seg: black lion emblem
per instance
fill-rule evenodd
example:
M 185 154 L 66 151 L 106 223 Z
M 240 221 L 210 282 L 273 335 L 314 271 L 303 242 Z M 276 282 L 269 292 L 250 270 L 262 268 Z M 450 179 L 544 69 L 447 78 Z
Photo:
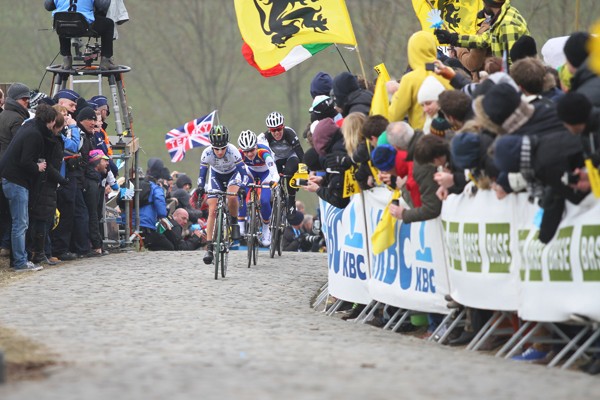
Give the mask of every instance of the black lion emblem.
M 307 2 L 317 3 L 319 0 L 266 0 L 254 0 L 255 5 L 259 13 L 262 31 L 267 35 L 272 35 L 271 42 L 279 48 L 284 48 L 286 42 L 290 39 L 303 28 L 312 28 L 315 32 L 320 33 L 328 30 L 327 24 L 327 20 L 321 13 L 322 7 L 314 8 L 307 4 Z M 265 9 L 269 6 L 268 18 Z

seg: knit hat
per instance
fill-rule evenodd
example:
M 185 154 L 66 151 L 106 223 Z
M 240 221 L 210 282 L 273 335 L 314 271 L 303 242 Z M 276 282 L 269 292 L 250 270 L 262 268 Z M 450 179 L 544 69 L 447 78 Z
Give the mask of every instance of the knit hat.
M 302 224 L 302 223 L 304 219 L 304 214 L 301 212 L 296 210 L 288 220 L 288 223 L 289 221 L 290 225 L 295 226 Z
M 95 120 L 96 118 L 96 114 L 94 110 L 90 107 L 85 107 L 79 111 L 77 115 L 77 119 L 76 119 L 78 123 L 84 120 Z
M 501 7 L 505 2 L 505 0 L 483 0 L 484 4 L 489 6 L 496 7 Z
M 104 154 L 102 150 L 98 149 L 96 149 L 90 151 L 88 160 L 90 163 L 94 163 L 98 162 L 102 159 L 109 160 L 109 157 Z
M 309 108 L 309 112 L 321 113 L 333 105 L 330 97 L 327 95 L 317 95 L 313 100 L 311 107 Z
M 586 32 L 576 32 L 571 34 L 565 43 L 564 48 L 564 52 L 566 57 L 569 62 L 573 67 L 578 68 L 582 65 L 587 58 L 589 54 L 587 48 L 587 44 L 590 38 L 590 34 Z
M 158 178 L 164 165 L 162 160 L 158 158 L 150 158 L 147 163 L 147 175 L 151 175 L 153 177 Z
M 511 86 L 505 83 L 501 83 L 492 87 L 484 97 L 482 103 L 485 112 L 491 121 L 501 126 L 507 118 L 517 109 L 521 101 L 521 95 Z
M 523 137 L 519 135 L 506 135 L 497 139 L 494 154 L 494 162 L 499 170 L 505 172 L 519 172 L 520 168 L 521 154 L 521 150 Z
M 176 185 L 178 188 L 182 188 L 187 184 L 192 185 L 192 182 L 190 177 L 184 174 L 179 176 L 176 181 Z
M 359 89 L 358 80 L 355 76 L 348 72 L 342 72 L 334 78 L 333 83 L 333 90 L 335 97 L 335 102 L 338 107 L 342 108 L 345 106 L 346 100 L 349 94 Z
M 326 118 L 319 121 L 314 128 L 313 133 L 313 144 L 315 149 L 319 155 L 324 156 L 326 155 L 326 146 L 330 143 L 331 139 L 339 129 L 335 122 L 330 118 Z
M 592 104 L 586 96 L 577 92 L 568 92 L 563 96 L 561 97 L 557 104 L 556 109 L 559 119 L 565 123 L 572 125 L 586 123 L 592 110 Z
M 477 166 L 480 155 L 481 141 L 480 135 L 473 133 L 465 132 L 455 136 L 451 142 L 451 157 L 453 165 L 460 170 L 473 168 Z
M 427 101 L 437 101 L 439 94 L 443 92 L 445 88 L 436 78 L 432 76 L 428 76 L 422 83 L 419 89 L 417 96 L 417 101 L 421 104 Z
M 388 144 L 378 146 L 371 152 L 371 158 L 374 166 L 381 171 L 387 171 L 391 170 L 395 168 L 395 162 L 397 150 L 393 146 Z
M 13 100 L 18 100 L 24 98 L 30 99 L 30 90 L 25 84 L 16 82 L 18 83 L 13 83 L 8 89 L 7 94 L 7 98 L 9 98 Z
M 56 95 L 55 96 L 55 100 L 57 101 L 60 99 L 67 99 L 76 102 L 80 97 L 80 95 L 76 92 L 72 90 L 68 89 L 63 89 L 59 91 L 58 91 Z
M 438 116 L 433 119 L 430 126 L 430 133 L 441 137 L 445 137 L 447 133 L 451 132 L 452 128 L 449 122 L 444 118 Z
M 29 109 L 31 110 L 35 110 L 42 100 L 48 98 L 48 95 L 42 92 L 40 92 L 36 90 L 32 90 L 30 93 L 30 98 Z
M 537 48 L 535 40 L 531 36 L 523 35 L 514 43 L 509 53 L 511 61 L 514 62 L 527 57 L 535 57 L 537 54 Z
M 333 82 L 332 77 L 328 73 L 322 72 L 318 72 L 312 80 L 310 86 L 310 92 L 312 99 L 319 95 L 329 95 L 332 88 Z

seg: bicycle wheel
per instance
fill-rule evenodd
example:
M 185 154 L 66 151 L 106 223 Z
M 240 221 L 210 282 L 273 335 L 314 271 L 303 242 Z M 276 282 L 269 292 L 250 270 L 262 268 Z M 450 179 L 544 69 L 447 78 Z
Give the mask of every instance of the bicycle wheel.
M 221 256 L 221 251 L 223 243 L 222 235 L 223 229 L 223 210 L 219 209 L 217 213 L 215 234 L 213 234 L 214 251 L 214 260 L 215 276 L 215 280 L 218 280 L 219 264 Z
M 231 228 L 229 220 L 229 216 L 227 213 L 223 213 L 223 230 L 222 234 L 221 255 L 221 275 L 224 279 L 226 277 L 228 262 L 229 249 L 231 244 Z
M 274 258 L 275 253 L 277 249 L 279 240 L 279 230 L 281 210 L 282 206 L 281 201 L 281 193 L 278 188 L 275 193 L 275 198 L 273 202 L 272 214 L 270 227 L 271 231 L 270 258 Z
M 254 224 L 255 217 L 254 213 L 255 207 L 255 203 L 252 201 L 250 204 L 250 211 L 248 214 L 246 222 L 247 249 L 248 263 L 248 268 L 250 268 L 252 261 L 253 253 L 253 249 L 255 245 L 255 241 L 256 239 L 254 227 L 255 223 Z
M 255 206 L 254 215 L 253 222 L 254 220 L 253 234 L 254 232 L 254 243 L 252 255 L 254 265 L 258 264 L 257 263 L 257 255 L 259 246 L 258 241 L 258 230 L 259 222 L 261 221 L 259 207 Z
M 286 226 L 287 220 L 286 213 L 287 215 L 287 210 L 285 206 L 281 206 L 283 207 L 280 207 L 280 214 L 278 228 L 277 250 L 278 255 L 281 256 L 282 254 L 282 239 L 284 231 Z

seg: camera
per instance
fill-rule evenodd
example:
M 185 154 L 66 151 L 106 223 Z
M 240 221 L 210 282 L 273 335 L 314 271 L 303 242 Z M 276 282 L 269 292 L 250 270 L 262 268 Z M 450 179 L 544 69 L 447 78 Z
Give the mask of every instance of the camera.
M 425 70 L 428 71 L 435 71 L 435 63 L 426 63 L 425 66 Z
M 297 185 L 300 186 L 304 186 L 308 185 L 308 180 L 306 179 L 297 179 Z
M 391 199 L 391 204 L 396 205 L 394 206 L 399 206 L 399 200 L 397 199 L 393 199 L 392 201 Z

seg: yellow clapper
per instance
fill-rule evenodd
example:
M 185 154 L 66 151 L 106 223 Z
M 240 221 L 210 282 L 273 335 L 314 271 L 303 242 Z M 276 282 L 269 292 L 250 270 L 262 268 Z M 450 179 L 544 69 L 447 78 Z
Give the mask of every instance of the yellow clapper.
M 384 210 L 381 218 L 376 227 L 371 239 L 372 243 L 372 250 L 374 254 L 378 254 L 384 251 L 395 243 L 396 239 L 395 231 L 396 225 L 399 221 L 389 213 L 389 206 L 393 200 L 399 199 L 401 192 L 397 188 L 392 194 L 390 201 Z
M 360 192 L 360 188 L 357 181 L 355 177 L 355 174 L 357 167 L 352 165 L 349 169 L 345 170 L 344 175 L 343 198 L 347 198 L 355 194 Z
M 595 167 L 590 159 L 586 159 L 585 164 L 588 174 L 588 178 L 590 182 L 592 192 L 596 198 L 600 198 L 600 174 L 599 169 Z
M 300 187 L 297 183 L 299 179 L 303 179 L 308 180 L 309 176 L 308 167 L 303 163 L 299 163 L 298 166 L 298 171 L 290 178 L 289 183 L 290 187 L 297 189 Z

